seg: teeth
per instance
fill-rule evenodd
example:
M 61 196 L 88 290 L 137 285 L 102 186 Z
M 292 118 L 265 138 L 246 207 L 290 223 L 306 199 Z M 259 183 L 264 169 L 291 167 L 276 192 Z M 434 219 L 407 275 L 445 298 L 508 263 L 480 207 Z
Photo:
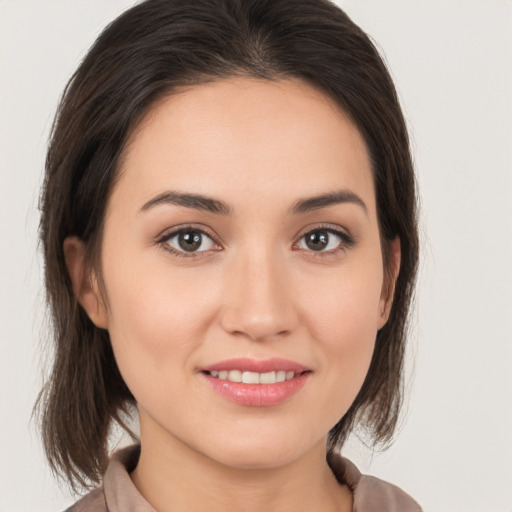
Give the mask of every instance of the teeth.
M 228 372 L 227 379 L 228 380 L 234 382 L 238 382 L 236 383 L 242 382 L 242 372 L 238 370 L 232 370 Z
M 259 379 L 260 383 L 265 384 L 272 384 L 276 383 L 276 372 L 272 371 L 273 372 L 262 373 L 260 374 Z
M 285 380 L 289 380 L 295 377 L 295 373 L 292 371 L 284 371 L 284 370 L 261 373 L 245 371 L 243 372 L 239 370 L 228 370 L 217 371 L 213 370 L 209 372 L 211 376 L 223 380 L 228 380 L 232 382 L 251 384 L 273 384 L 277 382 L 284 382 Z
M 260 382 L 260 374 L 253 372 L 249 372 L 245 371 L 242 375 L 242 382 L 248 384 L 259 384 Z
M 277 371 L 276 374 L 276 382 L 282 382 L 286 380 L 286 371 Z

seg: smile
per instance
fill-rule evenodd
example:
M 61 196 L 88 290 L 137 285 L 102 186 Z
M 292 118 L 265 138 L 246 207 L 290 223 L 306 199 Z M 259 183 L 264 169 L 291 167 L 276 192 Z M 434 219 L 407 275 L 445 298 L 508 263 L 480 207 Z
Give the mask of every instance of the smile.
M 221 380 L 225 380 L 236 383 L 255 384 L 273 384 L 283 382 L 294 378 L 296 374 L 295 372 L 282 370 L 260 373 L 235 369 L 236 370 L 223 370 L 219 371 L 215 370 L 208 372 L 211 376 Z
M 304 366 L 289 360 L 279 359 L 258 360 L 242 358 L 224 361 L 201 369 L 201 373 L 206 382 L 215 393 L 225 399 L 239 405 L 254 407 L 268 407 L 278 405 L 286 401 L 302 389 L 313 372 Z

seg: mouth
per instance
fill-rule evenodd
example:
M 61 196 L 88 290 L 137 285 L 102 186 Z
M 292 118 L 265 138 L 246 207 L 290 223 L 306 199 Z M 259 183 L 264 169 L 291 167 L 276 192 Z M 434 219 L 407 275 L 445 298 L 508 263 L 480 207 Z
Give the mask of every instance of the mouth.
M 204 372 L 217 379 L 224 380 L 236 383 L 253 384 L 273 384 L 288 381 L 306 372 L 297 373 L 293 371 L 280 370 L 261 373 L 249 371 L 243 371 L 239 369 L 234 369 L 232 370 L 215 370 Z
M 233 359 L 215 364 L 200 370 L 211 389 L 226 399 L 237 404 L 247 406 L 266 407 L 280 404 L 301 390 L 312 373 L 312 370 L 292 361 L 280 359 L 259 360 L 245 359 Z

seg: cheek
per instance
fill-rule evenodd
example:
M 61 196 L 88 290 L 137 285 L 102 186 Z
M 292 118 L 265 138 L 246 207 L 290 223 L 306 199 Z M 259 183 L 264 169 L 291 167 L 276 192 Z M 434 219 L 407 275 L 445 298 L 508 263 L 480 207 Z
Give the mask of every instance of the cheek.
M 197 286 L 197 282 L 184 275 L 167 271 L 154 264 L 150 265 L 140 264 L 133 266 L 128 260 L 109 269 L 107 287 L 110 308 L 109 317 L 109 332 L 115 356 L 120 370 L 129 388 L 136 395 L 138 390 L 143 390 L 148 384 L 143 376 L 152 375 L 151 387 L 157 388 L 184 373 L 173 370 L 182 370 L 190 365 L 189 356 L 204 337 L 212 310 L 211 305 L 214 299 L 203 289 Z M 163 376 L 162 383 L 158 380 Z
M 329 390 L 325 406 L 334 408 L 333 418 L 336 422 L 348 408 L 359 391 L 367 374 L 373 353 L 377 331 L 377 321 L 381 290 L 382 274 L 379 266 L 374 266 L 374 272 L 371 267 L 366 267 L 366 272 L 346 271 L 338 279 L 326 280 L 323 287 L 308 286 L 309 292 L 303 297 L 305 324 L 310 327 L 310 335 L 315 341 L 318 349 L 317 356 L 321 365 L 327 371 L 321 372 L 324 390 Z
M 383 274 L 379 259 L 371 264 L 360 262 L 355 265 L 348 265 L 339 269 L 338 273 L 322 276 L 313 276 L 304 282 L 301 301 L 302 305 L 302 315 L 308 319 L 306 323 L 319 331 L 314 337 L 318 339 L 338 340 L 335 346 L 340 344 L 348 346 L 352 344 L 358 345 L 369 337 L 373 338 L 376 333 L 379 307 L 381 296 Z

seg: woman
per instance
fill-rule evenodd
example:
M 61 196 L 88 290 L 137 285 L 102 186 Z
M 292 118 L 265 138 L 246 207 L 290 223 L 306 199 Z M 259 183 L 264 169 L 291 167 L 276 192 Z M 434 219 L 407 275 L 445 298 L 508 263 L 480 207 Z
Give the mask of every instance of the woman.
M 46 285 L 53 316 L 56 346 L 53 372 L 40 397 L 43 436 L 49 462 L 73 484 L 102 483 L 69 510 L 323 510 L 420 510 L 401 489 L 361 473 L 338 453 L 351 430 L 362 429 L 376 444 L 390 442 L 399 414 L 405 333 L 417 262 L 417 241 L 414 178 L 405 125 L 390 76 L 368 37 L 339 9 L 325 0 L 148 0 L 124 13 L 102 33 L 71 80 L 60 105 L 49 148 L 42 202 L 41 235 L 46 265 Z M 141 429 L 135 445 L 108 458 L 110 431 L 116 422 L 125 427 L 137 415 Z

